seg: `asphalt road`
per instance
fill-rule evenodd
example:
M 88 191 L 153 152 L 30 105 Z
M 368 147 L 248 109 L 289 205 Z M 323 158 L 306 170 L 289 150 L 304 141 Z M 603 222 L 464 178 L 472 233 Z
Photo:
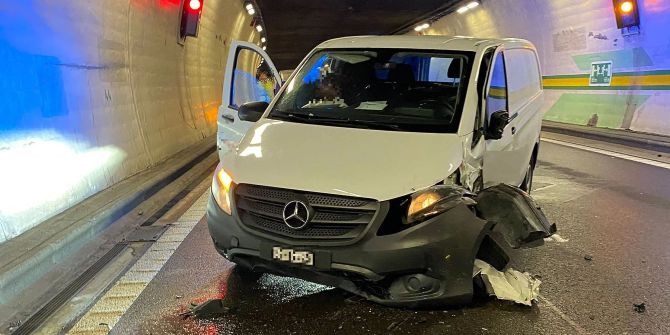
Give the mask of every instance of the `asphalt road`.
M 204 220 L 197 224 L 111 331 L 115 334 L 440 334 L 670 334 L 670 204 L 670 170 L 543 141 L 533 195 L 551 221 L 558 225 L 558 236 L 539 248 L 516 251 L 512 264 L 514 268 L 541 276 L 541 299 L 531 308 L 493 300 L 481 300 L 468 307 L 428 311 L 415 311 L 387 308 L 363 301 L 342 291 L 293 279 L 265 275 L 257 281 L 241 278 L 232 265 L 214 252 Z M 230 310 L 211 319 L 184 318 L 180 313 L 187 311 L 190 304 L 222 297 Z M 647 309 L 642 313 L 635 311 L 633 305 L 644 303 Z

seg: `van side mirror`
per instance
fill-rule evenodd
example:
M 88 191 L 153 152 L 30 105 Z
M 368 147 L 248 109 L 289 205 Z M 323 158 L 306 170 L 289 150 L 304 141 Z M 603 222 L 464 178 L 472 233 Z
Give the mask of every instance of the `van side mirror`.
M 501 139 L 505 128 L 509 122 L 509 113 L 505 110 L 500 110 L 493 113 L 490 118 L 485 134 L 485 139 Z
M 240 119 L 244 121 L 255 122 L 259 120 L 269 105 L 267 102 L 261 101 L 256 102 L 249 102 L 241 105 L 238 110 L 238 115 Z

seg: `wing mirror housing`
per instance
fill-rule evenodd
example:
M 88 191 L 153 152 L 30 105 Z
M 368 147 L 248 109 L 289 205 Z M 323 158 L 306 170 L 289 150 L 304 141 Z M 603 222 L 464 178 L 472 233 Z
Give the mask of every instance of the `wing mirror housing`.
M 500 110 L 493 113 L 490 117 L 489 123 L 485 133 L 485 138 L 494 140 L 502 138 L 505 127 L 509 124 L 509 113 L 505 110 Z
M 257 122 L 262 116 L 265 111 L 269 105 L 267 102 L 261 101 L 256 102 L 249 102 L 241 105 L 238 110 L 238 115 L 240 120 L 252 122 Z

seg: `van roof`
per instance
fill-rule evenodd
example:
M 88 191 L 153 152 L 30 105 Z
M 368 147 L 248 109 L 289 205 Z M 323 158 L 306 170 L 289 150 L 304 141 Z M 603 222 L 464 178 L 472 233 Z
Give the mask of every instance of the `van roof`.
M 386 36 L 356 36 L 337 38 L 323 42 L 315 48 L 319 49 L 342 48 L 388 48 L 411 49 L 449 50 L 470 51 L 474 51 L 484 46 L 504 45 L 507 49 L 516 48 L 528 48 L 535 49 L 532 43 L 524 39 L 510 38 L 479 38 L 463 36 L 422 36 L 400 35 L 388 35 Z

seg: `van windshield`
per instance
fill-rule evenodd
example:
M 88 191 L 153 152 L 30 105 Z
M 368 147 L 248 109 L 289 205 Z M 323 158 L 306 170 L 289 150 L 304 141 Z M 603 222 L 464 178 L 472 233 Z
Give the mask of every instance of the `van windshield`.
M 319 51 L 313 54 L 290 81 L 269 115 L 271 119 L 336 126 L 402 131 L 452 133 L 457 131 L 473 59 L 474 52 L 382 49 L 348 50 L 334 49 Z

